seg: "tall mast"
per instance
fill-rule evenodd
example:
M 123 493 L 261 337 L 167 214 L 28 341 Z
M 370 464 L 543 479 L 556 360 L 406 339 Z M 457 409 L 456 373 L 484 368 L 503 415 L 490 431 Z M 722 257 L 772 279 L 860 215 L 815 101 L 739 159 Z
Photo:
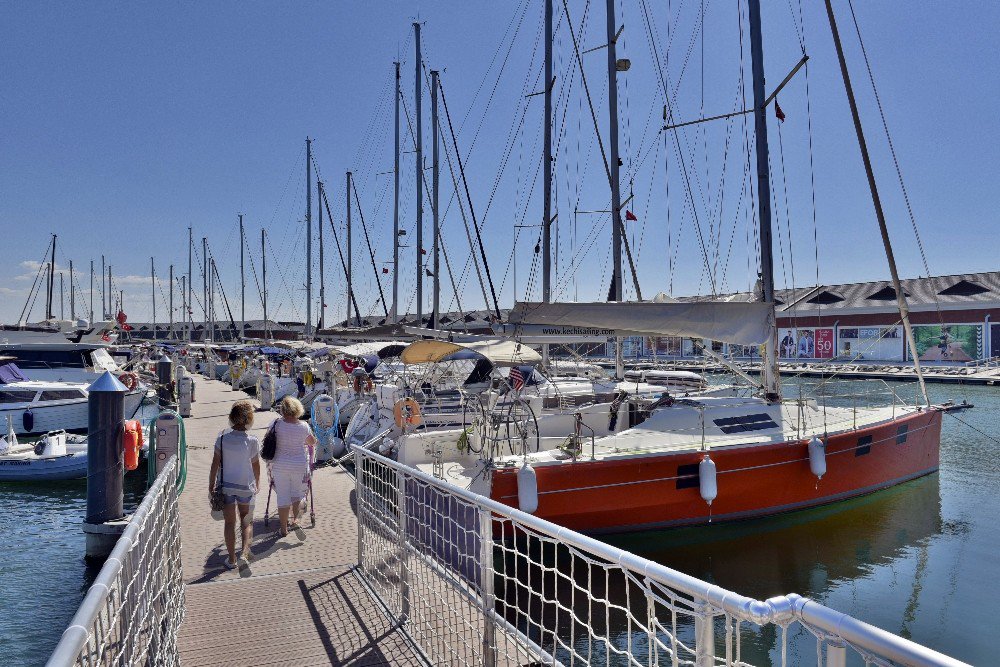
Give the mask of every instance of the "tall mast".
M 215 314 L 214 310 L 215 284 L 215 266 L 214 257 L 208 260 L 209 271 L 208 269 L 209 281 L 209 306 L 208 310 L 209 314 L 209 324 L 211 335 L 211 340 L 215 342 Z
M 619 149 L 616 38 L 616 22 L 614 10 L 614 0 L 607 0 L 607 19 L 609 98 L 609 110 L 610 130 L 609 134 L 610 154 L 611 189 L 612 245 L 613 267 L 611 301 L 622 302 L 623 285 L 622 276 L 622 237 L 621 202 L 619 176 Z
M 400 154 L 400 102 L 401 98 L 400 81 L 400 63 L 395 61 L 395 136 L 394 159 L 394 225 L 393 248 L 393 284 L 391 317 L 390 321 L 395 324 L 398 320 L 399 265 L 399 200 L 400 178 L 399 170 Z
M 101 292 L 102 304 L 101 308 L 102 320 L 108 319 L 108 314 L 109 308 L 106 303 L 107 298 L 109 298 L 109 293 L 104 288 L 104 278 L 106 270 L 105 267 L 105 257 L 102 253 L 101 264 Z
M 154 342 L 156 339 L 156 299 L 155 264 L 154 257 L 151 257 L 151 284 L 152 306 L 152 335 Z
M 321 192 L 322 184 L 317 178 L 317 192 L 318 232 L 319 253 L 320 305 L 317 324 L 318 329 L 323 329 L 325 326 L 325 311 L 326 307 L 325 292 L 325 265 L 324 252 L 323 229 L 323 208 Z
M 89 301 L 89 322 L 91 326 L 93 326 L 94 320 L 94 301 L 93 297 L 94 285 L 94 260 L 90 260 L 90 278 Z
M 245 240 L 243 218 L 243 214 L 239 212 L 240 248 L 240 267 L 241 289 L 241 326 L 238 339 L 242 339 L 245 334 L 246 328 L 245 295 L 245 274 L 244 270 Z
M 760 0 L 749 0 L 749 18 L 754 104 L 757 179 L 757 203 L 759 215 L 759 229 L 760 239 L 762 300 L 770 305 L 769 323 L 771 329 L 768 342 L 763 346 L 762 361 L 762 381 L 766 399 L 773 401 L 780 401 L 781 391 L 778 364 L 778 337 L 774 304 L 774 290 L 771 207 L 767 126 L 765 101 L 766 97 L 762 44 Z
M 70 290 L 70 310 L 71 318 L 75 323 L 76 318 L 75 303 L 75 291 L 74 287 L 75 285 L 73 261 L 69 259 Z
M 543 208 L 542 231 L 543 246 L 542 267 L 542 301 L 548 303 L 551 299 L 551 238 L 550 231 L 552 182 L 551 175 L 552 147 L 551 143 L 553 70 L 553 4 L 552 0 L 545 0 L 545 10 L 544 91 L 543 161 Z M 544 347 L 547 353 L 548 346 Z
M 171 263 L 169 267 L 169 296 L 168 311 L 169 325 L 167 339 L 173 339 L 174 327 L 174 267 Z
M 204 322 L 203 331 L 207 331 L 209 319 L 209 264 L 207 246 L 207 238 L 203 236 L 203 265 L 202 269 L 203 277 L 203 304 Z M 203 333 L 202 342 L 204 342 L 206 338 L 205 334 Z
M 311 337 L 312 333 L 312 238 L 311 197 L 312 188 L 311 177 L 311 139 L 307 136 L 306 141 L 306 221 L 307 233 L 306 246 L 307 250 L 306 285 L 306 296 L 307 300 L 305 333 L 307 338 Z
M 265 229 L 261 228 L 261 235 L 262 270 L 262 298 L 263 306 L 264 328 L 265 338 L 268 338 L 269 326 L 267 304 L 266 260 L 266 246 Z
M 64 288 L 64 275 L 62 271 L 59 272 L 60 296 L 60 320 L 65 319 L 64 304 L 65 291 Z
M 49 269 L 49 278 L 46 314 L 46 319 L 54 319 L 54 311 L 53 295 L 55 276 L 55 263 L 57 235 L 53 234 L 52 243 L 51 257 Z
M 428 326 L 432 329 L 437 329 L 438 324 L 440 301 L 440 258 L 439 179 L 438 79 L 439 74 L 437 70 L 431 70 L 432 122 L 432 203 L 433 225 L 433 287 L 431 320 Z
M 914 364 L 914 368 L 925 403 L 929 406 L 930 402 L 920 366 L 919 357 L 910 322 L 908 304 L 900 282 L 881 201 L 877 186 L 861 121 L 832 5 L 830 0 L 826 0 L 826 8 L 837 53 L 840 68 L 851 110 L 852 116 L 872 198 L 897 301 L 897 306 L 900 313 L 906 338 Z
M 187 333 L 187 339 L 189 343 L 192 339 L 193 319 L 193 309 L 192 290 L 193 286 L 192 273 L 193 249 L 193 232 L 191 227 L 188 227 L 189 234 L 188 253 L 188 266 L 186 286 L 186 299 L 184 316 Z
M 416 301 L 417 325 L 421 326 L 423 322 L 423 263 L 422 259 L 423 249 L 423 231 L 422 227 L 423 209 L 423 180 L 422 123 L 421 50 L 420 27 L 419 22 L 414 22 L 416 56 L 415 61 L 415 115 L 416 135 L 415 139 L 416 155 Z
M 114 320 L 118 319 L 116 313 L 112 312 L 114 309 L 112 301 L 113 300 L 112 271 L 112 265 L 108 262 L 107 269 L 107 281 L 108 289 L 107 287 L 108 303 L 107 302 L 109 319 Z
M 346 174 L 346 234 L 347 256 L 346 281 L 347 281 L 347 325 L 350 326 L 351 312 L 351 304 L 353 300 L 352 257 L 352 214 L 351 184 L 352 174 L 349 170 Z M 355 318 L 360 322 L 360 314 L 355 311 Z

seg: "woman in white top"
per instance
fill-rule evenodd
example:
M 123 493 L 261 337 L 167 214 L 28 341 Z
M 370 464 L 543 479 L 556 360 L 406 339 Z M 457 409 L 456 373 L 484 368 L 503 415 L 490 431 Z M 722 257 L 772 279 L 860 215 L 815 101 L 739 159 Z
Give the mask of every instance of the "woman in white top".
M 209 495 L 217 488 L 225 494 L 226 502 L 223 510 L 224 520 L 224 537 L 228 555 L 226 566 L 234 569 L 238 564 L 235 548 L 235 529 L 238 513 L 240 520 L 242 544 L 242 558 L 248 562 L 251 557 L 252 530 L 254 498 L 259 487 L 260 469 L 259 453 L 260 445 L 257 438 L 245 432 L 252 426 L 255 408 L 247 401 L 238 401 L 232 406 L 229 416 L 229 421 L 232 428 L 224 430 L 217 438 L 214 448 L 214 456 L 210 467 L 209 486 Z
M 297 398 L 287 395 L 279 405 L 280 419 L 275 420 L 273 426 L 276 438 L 275 455 L 271 462 L 271 474 L 277 499 L 281 535 L 286 536 L 289 531 L 298 529 L 298 520 L 300 512 L 301 502 L 305 495 L 310 476 L 311 462 L 307 446 L 314 446 L 317 442 L 307 422 L 300 421 L 300 417 L 304 414 L 304 408 Z M 289 513 L 293 516 L 289 524 Z

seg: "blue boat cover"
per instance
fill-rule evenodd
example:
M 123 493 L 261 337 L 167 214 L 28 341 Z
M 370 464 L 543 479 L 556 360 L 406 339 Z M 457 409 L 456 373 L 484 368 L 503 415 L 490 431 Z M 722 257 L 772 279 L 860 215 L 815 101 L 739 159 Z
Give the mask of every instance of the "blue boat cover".
M 27 379 L 13 362 L 0 366 L 0 384 L 5 384 L 13 382 L 26 381 Z

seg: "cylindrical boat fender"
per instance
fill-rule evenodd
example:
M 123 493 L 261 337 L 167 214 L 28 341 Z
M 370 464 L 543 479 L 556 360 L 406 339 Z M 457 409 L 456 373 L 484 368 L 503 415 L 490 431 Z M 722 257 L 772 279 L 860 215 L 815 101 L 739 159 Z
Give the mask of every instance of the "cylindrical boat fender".
M 130 471 L 138 468 L 140 452 L 143 444 L 143 430 L 140 421 L 136 420 L 130 420 L 125 422 L 124 431 L 124 461 L 125 469 Z
M 707 453 L 699 463 L 699 484 L 700 494 L 703 500 L 710 506 L 717 496 L 717 472 L 716 465 Z
M 827 469 L 825 449 L 825 444 L 818 436 L 814 435 L 808 444 L 808 450 L 810 470 L 820 480 L 826 473 Z
M 518 508 L 522 511 L 531 514 L 535 512 L 538 508 L 538 491 L 537 476 L 533 467 L 529 463 L 524 463 L 519 469 L 517 475 L 518 501 Z
M 31 433 L 34 429 L 34 415 L 30 409 L 26 409 L 22 414 L 22 422 L 23 428 L 26 433 Z

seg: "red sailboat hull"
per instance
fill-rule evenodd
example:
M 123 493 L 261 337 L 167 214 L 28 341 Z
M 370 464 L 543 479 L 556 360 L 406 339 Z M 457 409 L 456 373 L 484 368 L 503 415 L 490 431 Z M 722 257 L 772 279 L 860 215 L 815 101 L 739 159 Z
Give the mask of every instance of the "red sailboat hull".
M 545 463 L 536 465 L 539 504 L 535 515 L 571 529 L 589 533 L 622 532 L 759 517 L 826 504 L 876 491 L 934 472 L 938 469 L 942 411 L 930 408 L 866 428 L 830 435 L 826 447 L 826 473 L 820 480 L 810 471 L 808 440 L 728 446 L 709 450 L 717 469 L 718 494 L 711 507 L 700 497 L 698 465 L 705 453 L 691 450 L 629 456 L 607 460 Z M 517 469 L 506 468 L 493 471 L 491 498 L 517 507 Z

